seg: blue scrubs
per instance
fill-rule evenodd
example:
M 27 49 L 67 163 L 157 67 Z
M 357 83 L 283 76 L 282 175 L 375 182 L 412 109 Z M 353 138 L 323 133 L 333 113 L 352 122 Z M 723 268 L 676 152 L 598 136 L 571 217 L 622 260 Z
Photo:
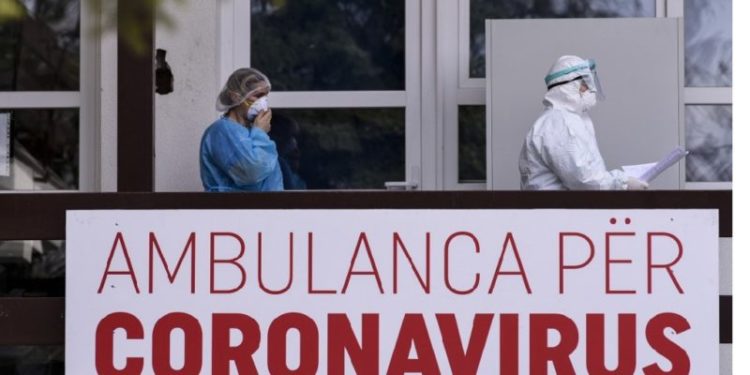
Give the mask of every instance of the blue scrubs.
M 200 152 L 201 179 L 205 190 L 213 192 L 248 191 L 283 191 L 283 179 L 275 144 L 265 132 L 254 127 L 248 128 L 226 117 L 222 117 L 206 129 L 201 141 Z

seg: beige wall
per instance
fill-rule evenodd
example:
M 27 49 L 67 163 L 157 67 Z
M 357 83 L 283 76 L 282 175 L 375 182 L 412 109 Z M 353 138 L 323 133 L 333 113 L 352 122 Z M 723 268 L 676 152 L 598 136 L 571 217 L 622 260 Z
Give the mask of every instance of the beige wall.
M 176 24 L 172 31 L 159 26 L 156 32 L 155 47 L 165 49 L 167 53 L 167 61 L 171 66 L 174 76 L 174 92 L 167 95 L 156 95 L 155 104 L 155 131 L 156 151 L 155 170 L 156 176 L 155 183 L 157 191 L 202 191 L 199 173 L 198 154 L 200 140 L 203 130 L 218 117 L 219 113 L 215 111 L 214 106 L 217 90 L 217 74 L 218 68 L 216 63 L 217 43 L 217 0 L 193 0 L 180 4 L 171 1 L 169 11 L 174 17 Z

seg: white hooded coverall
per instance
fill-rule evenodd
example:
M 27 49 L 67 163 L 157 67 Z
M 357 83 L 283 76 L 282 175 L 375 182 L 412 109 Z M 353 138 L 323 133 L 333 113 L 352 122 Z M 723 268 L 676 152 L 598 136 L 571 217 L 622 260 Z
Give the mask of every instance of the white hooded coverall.
M 545 110 L 535 122 L 525 139 L 520 156 L 519 163 L 522 190 L 624 190 L 627 185 L 627 178 L 622 170 L 607 170 L 597 145 L 594 127 L 580 93 L 581 80 L 575 80 L 549 89 L 544 98 Z M 559 71 L 563 68 L 586 62 L 578 57 L 568 56 L 561 58 L 551 71 Z M 561 77 L 560 81 L 576 78 L 575 72 L 569 75 Z

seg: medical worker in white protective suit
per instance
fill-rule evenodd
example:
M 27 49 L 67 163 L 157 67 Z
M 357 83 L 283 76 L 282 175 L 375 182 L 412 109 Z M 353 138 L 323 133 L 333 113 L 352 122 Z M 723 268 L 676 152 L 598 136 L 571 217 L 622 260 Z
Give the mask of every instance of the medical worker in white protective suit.
M 545 110 L 535 123 L 527 135 L 520 155 L 519 166 L 522 190 L 644 190 L 649 187 L 646 183 L 634 178 L 626 176 L 622 170 L 607 170 L 597 145 L 594 127 L 588 112 L 599 100 L 603 100 L 603 93 L 596 74 L 596 64 L 591 60 L 584 60 L 575 56 L 562 56 L 552 67 L 545 79 L 548 90 L 544 98 Z

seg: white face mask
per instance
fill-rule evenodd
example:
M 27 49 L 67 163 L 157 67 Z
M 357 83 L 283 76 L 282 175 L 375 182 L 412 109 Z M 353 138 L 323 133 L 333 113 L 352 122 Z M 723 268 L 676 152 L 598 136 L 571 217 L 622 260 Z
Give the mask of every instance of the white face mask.
M 581 94 L 581 102 L 582 108 L 584 112 L 588 111 L 592 108 L 597 104 L 597 101 L 596 94 L 591 91 L 592 90 L 587 90 Z
M 261 112 L 269 109 L 268 97 L 264 96 L 254 102 L 248 110 L 247 115 L 247 120 L 253 121 Z

